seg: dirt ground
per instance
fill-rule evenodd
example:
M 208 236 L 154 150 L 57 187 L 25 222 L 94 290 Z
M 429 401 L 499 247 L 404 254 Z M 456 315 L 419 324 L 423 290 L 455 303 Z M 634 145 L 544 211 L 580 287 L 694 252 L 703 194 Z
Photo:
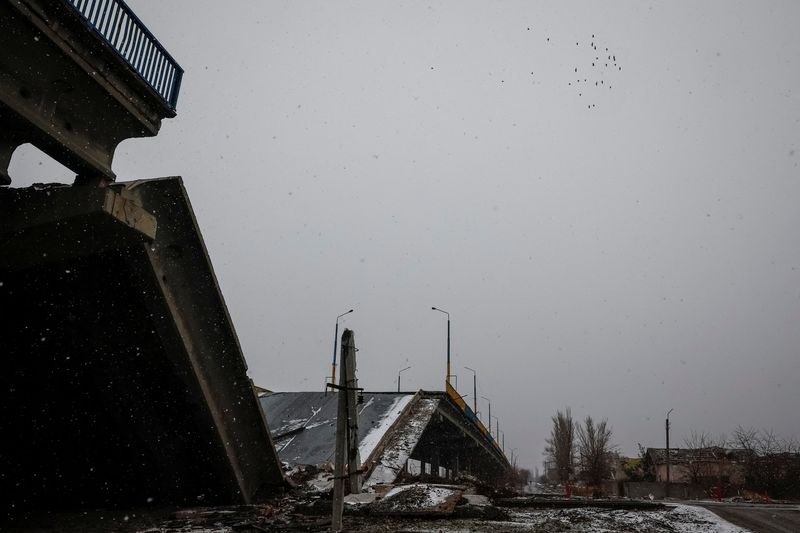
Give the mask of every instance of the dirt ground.
M 736 533 L 738 529 L 720 525 L 719 519 L 706 510 L 688 506 L 678 506 L 660 510 L 641 511 L 617 509 L 599 509 L 583 507 L 563 509 L 501 509 L 506 517 L 498 520 L 439 518 L 433 519 L 388 517 L 365 515 L 346 515 L 344 519 L 345 530 L 354 533 L 460 533 L 475 532 L 498 533 L 505 532 L 568 533 L 597 532 L 704 533 Z M 330 532 L 330 519 L 328 515 L 308 514 L 307 502 L 288 502 L 284 500 L 273 504 L 182 510 L 161 510 L 97 512 L 39 516 L 0 525 L 0 531 L 8 532 L 45 533 L 59 532 L 68 533 L 95 533 L 111 531 L 123 533 L 258 533 L 266 531 L 275 532 Z M 321 501 L 316 510 L 325 510 L 329 501 Z

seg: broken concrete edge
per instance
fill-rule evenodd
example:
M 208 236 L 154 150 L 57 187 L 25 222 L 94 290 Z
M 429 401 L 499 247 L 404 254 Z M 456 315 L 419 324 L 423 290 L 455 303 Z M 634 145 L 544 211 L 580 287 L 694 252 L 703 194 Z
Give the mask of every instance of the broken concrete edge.
M 0 270 L 23 270 L 84 255 L 102 262 L 113 256 L 138 274 L 132 279 L 148 297 L 142 302 L 158 319 L 153 332 L 160 337 L 161 352 L 152 352 L 176 364 L 183 382 L 180 390 L 198 404 L 198 417 L 205 418 L 202 425 L 210 432 L 207 444 L 219 470 L 217 486 L 224 502 L 253 503 L 291 488 L 283 474 L 257 394 L 247 373 L 247 365 L 185 187 L 180 176 L 114 184 L 104 188 L 73 185 L 36 186 L 24 188 L 0 188 L 0 233 L 4 246 Z
M 419 398 L 408 413 L 405 422 L 407 430 L 394 432 L 388 440 L 380 456 L 376 457 L 376 462 L 365 484 L 368 488 L 376 488 L 396 483 L 404 473 L 407 463 L 420 443 L 420 440 L 438 407 L 439 399 L 426 398 L 420 394 Z
M 422 396 L 421 391 L 417 391 L 409 402 L 404 407 L 400 415 L 394 421 L 384 433 L 378 443 L 368 457 L 362 461 L 362 468 L 365 484 L 367 483 L 376 466 L 380 463 L 379 459 L 385 450 L 386 446 L 390 443 L 395 434 L 407 421 L 409 414 L 419 401 Z
M 181 197 L 186 206 L 192 229 L 203 257 L 219 303 L 225 319 L 231 329 L 232 339 L 240 356 L 241 362 L 246 372 L 248 367 L 228 308 L 224 298 L 209 254 L 187 191 L 182 176 L 169 176 L 156 178 L 137 180 L 126 182 L 116 182 L 108 186 L 113 190 L 118 190 L 121 196 L 131 199 L 135 199 L 135 189 L 142 185 L 151 184 L 157 184 L 161 182 L 175 182 L 179 185 Z M 257 400 L 259 395 L 253 390 Z
M 289 486 L 283 474 L 270 432 L 251 380 L 222 380 L 217 376 L 216 367 L 222 364 L 226 372 L 241 372 L 241 376 L 247 376 L 247 364 L 183 181 L 181 177 L 176 176 L 112 184 L 110 188 L 152 212 L 156 217 L 165 216 L 172 219 L 170 224 L 163 224 L 159 236 L 146 251 L 158 284 L 169 306 L 174 321 L 185 343 L 190 339 L 186 354 L 215 422 L 221 444 L 225 450 L 243 502 L 252 503 Z M 226 396 L 252 399 L 249 415 L 243 414 L 248 405 L 239 405 L 236 418 L 229 416 L 219 403 Z M 196 278 L 206 278 L 209 283 L 201 285 L 171 283 L 172 278 L 185 278 L 190 275 Z M 173 239 L 181 237 L 182 246 L 194 247 L 195 251 L 174 251 Z M 203 322 L 216 314 L 220 315 L 222 326 L 215 324 L 205 328 Z M 252 440 L 254 434 L 243 440 L 242 436 L 253 429 L 259 434 L 261 445 Z M 227 362 L 239 367 L 232 369 L 219 362 L 224 355 L 230 358 Z M 198 316 L 183 310 L 203 308 L 207 311 Z M 203 261 L 188 263 L 187 257 L 201 256 Z M 206 338 L 215 326 L 218 330 L 213 341 Z M 185 211 L 185 217 L 172 217 L 182 207 Z M 259 482 L 256 472 L 261 470 L 263 477 Z M 247 429 L 246 418 L 254 425 Z M 217 309 L 208 309 L 209 303 Z

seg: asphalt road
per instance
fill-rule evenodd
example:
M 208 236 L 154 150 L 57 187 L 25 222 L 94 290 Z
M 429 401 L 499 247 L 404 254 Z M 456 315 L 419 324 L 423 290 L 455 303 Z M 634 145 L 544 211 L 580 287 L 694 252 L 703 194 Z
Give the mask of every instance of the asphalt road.
M 738 526 L 748 529 L 754 533 L 800 533 L 800 507 L 796 505 L 769 505 L 724 503 L 722 504 L 701 504 L 708 509 L 724 519 Z

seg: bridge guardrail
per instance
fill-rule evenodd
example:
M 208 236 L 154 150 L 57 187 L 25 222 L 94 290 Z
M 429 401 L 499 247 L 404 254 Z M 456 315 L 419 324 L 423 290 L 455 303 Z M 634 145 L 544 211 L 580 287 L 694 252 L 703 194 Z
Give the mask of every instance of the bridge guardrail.
M 80 15 L 97 34 L 123 58 L 130 67 L 157 93 L 161 100 L 174 111 L 177 101 L 183 74 L 183 70 L 123 0 L 62 0 Z

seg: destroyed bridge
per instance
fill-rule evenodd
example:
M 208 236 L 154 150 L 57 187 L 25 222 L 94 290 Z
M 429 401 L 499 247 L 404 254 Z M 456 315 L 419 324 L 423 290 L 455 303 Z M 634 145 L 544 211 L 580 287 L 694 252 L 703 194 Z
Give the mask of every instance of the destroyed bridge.
M 454 480 L 465 474 L 490 483 L 502 477 L 511 466 L 495 441 L 453 388 L 447 392 L 419 391 L 415 393 L 363 392 L 363 403 L 358 406 L 358 439 L 364 487 L 398 482 L 410 479 Z M 332 461 L 334 456 L 337 394 L 322 392 L 266 392 L 259 397 L 279 456 L 292 473 L 302 472 L 309 465 L 317 474 L 306 481 L 310 490 L 325 490 L 332 485 Z

